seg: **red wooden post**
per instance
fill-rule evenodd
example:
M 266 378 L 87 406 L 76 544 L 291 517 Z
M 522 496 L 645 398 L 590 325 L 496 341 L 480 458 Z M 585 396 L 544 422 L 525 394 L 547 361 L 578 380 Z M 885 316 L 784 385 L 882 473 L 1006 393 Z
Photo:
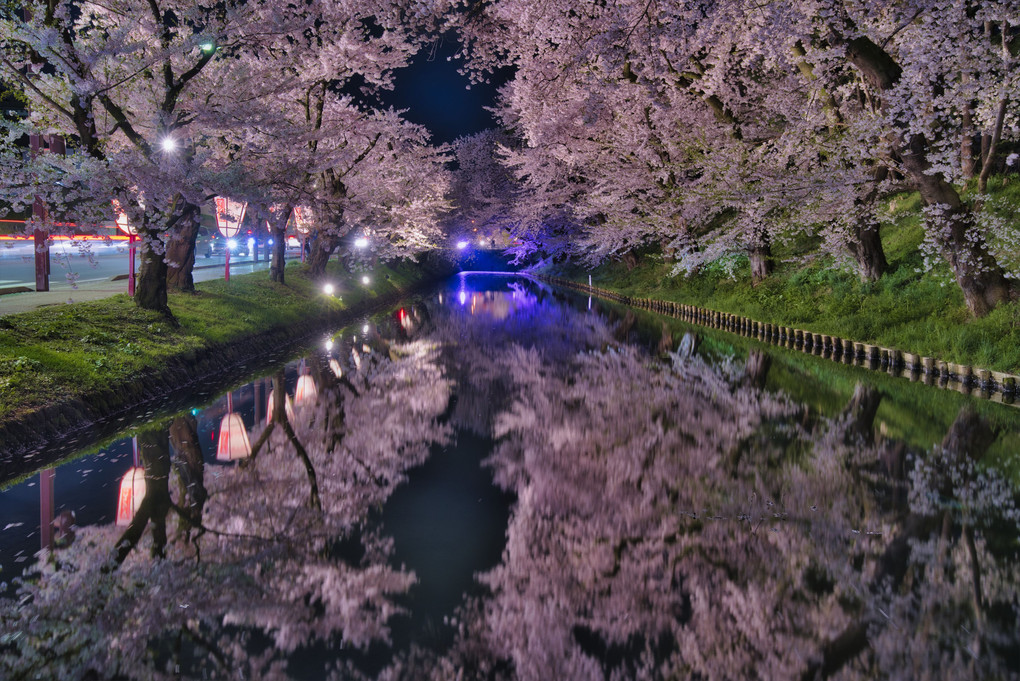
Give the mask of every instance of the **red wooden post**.
M 135 239 L 135 234 L 129 234 L 129 247 L 128 251 L 129 255 L 129 266 L 128 289 L 129 296 L 133 297 L 135 294 L 135 266 L 136 250 L 134 245 Z

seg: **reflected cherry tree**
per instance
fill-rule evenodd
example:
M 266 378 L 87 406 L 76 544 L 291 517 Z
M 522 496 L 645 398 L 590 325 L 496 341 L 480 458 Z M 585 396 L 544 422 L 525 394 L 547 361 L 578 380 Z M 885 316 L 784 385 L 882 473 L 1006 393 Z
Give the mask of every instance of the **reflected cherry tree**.
M 1017 518 L 1014 487 L 982 457 L 995 435 L 981 419 L 965 409 L 938 446 L 924 452 L 876 433 L 875 419 L 883 394 L 870 386 L 858 385 L 843 412 L 824 420 L 786 399 L 762 391 L 771 360 L 758 353 L 712 366 L 684 351 L 665 363 L 618 341 L 625 318 L 615 327 L 549 312 L 549 327 L 580 333 L 580 345 L 558 352 L 498 324 L 497 339 L 485 339 L 484 325 L 457 329 L 473 346 L 459 355 L 474 376 L 503 380 L 500 407 L 474 425 L 490 424 L 498 446 L 488 461 L 497 483 L 517 496 L 501 565 L 478 577 L 491 593 L 469 601 L 453 620 L 457 641 L 443 653 L 417 648 L 398 658 L 383 678 L 515 678 L 519 679 L 698 678 L 1007 678 L 1018 673 L 1015 628 L 1018 615 Z
M 389 356 L 368 352 L 360 366 L 318 390 L 317 398 L 286 414 L 283 382 L 278 375 L 270 425 L 259 424 L 253 434 L 259 449 L 242 465 L 210 466 L 203 463 L 194 419 L 185 415 L 138 433 L 146 492 L 130 526 L 123 530 L 112 525 L 81 527 L 71 548 L 43 554 L 34 574 L 21 581 L 17 600 L 0 602 L 0 676 L 6 679 L 35 678 L 41 671 L 55 678 L 115 677 L 122 678 L 286 678 L 286 655 L 315 642 L 364 648 L 374 641 L 388 641 L 388 620 L 400 610 L 393 599 L 414 584 L 414 574 L 391 566 L 392 541 L 363 525 L 370 510 L 379 506 L 405 478 L 405 471 L 426 459 L 430 445 L 447 440 L 450 430 L 437 422 L 449 403 L 450 385 L 438 365 L 436 346 L 420 342 L 393 347 Z

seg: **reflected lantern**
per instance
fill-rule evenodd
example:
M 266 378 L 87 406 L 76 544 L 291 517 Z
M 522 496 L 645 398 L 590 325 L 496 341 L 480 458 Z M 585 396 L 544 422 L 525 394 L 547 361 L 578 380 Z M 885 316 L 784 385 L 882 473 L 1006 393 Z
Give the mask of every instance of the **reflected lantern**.
M 137 439 L 132 437 L 132 449 L 133 465 L 122 478 L 119 491 L 116 519 L 116 526 L 129 526 L 146 493 L 144 469 L 139 463 Z
M 245 458 L 251 455 L 251 446 L 245 426 L 241 415 L 233 412 L 232 403 L 232 395 L 227 393 L 227 412 L 220 424 L 219 438 L 217 442 L 217 460 L 227 462 Z
M 296 407 L 300 407 L 314 402 L 317 397 L 317 388 L 314 381 L 310 375 L 303 375 L 298 378 L 296 389 L 294 402 Z
M 329 361 L 329 366 L 337 378 L 341 378 L 343 374 L 342 369 L 337 359 L 331 357 Z
M 266 426 L 272 422 L 274 408 L 275 391 L 270 390 L 268 398 L 268 402 L 266 412 Z M 289 395 L 284 395 L 286 418 L 292 422 L 295 420 L 294 415 L 294 407 L 291 399 Z
M 132 467 L 122 478 L 120 486 L 116 519 L 116 526 L 129 526 L 145 495 L 145 486 L 144 467 Z
M 248 457 L 251 453 L 251 445 L 241 415 L 236 413 L 227 413 L 221 421 L 219 437 L 217 444 L 217 461 L 232 461 Z

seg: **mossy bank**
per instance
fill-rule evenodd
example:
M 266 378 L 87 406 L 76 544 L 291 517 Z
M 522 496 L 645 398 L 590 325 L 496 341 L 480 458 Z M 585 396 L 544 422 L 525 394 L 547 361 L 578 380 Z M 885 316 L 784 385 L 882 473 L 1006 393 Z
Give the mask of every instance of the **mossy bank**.
M 270 281 L 268 271 L 233 277 L 228 284 L 221 280 L 198 284 L 196 294 L 172 293 L 169 304 L 178 322 L 177 326 L 158 314 L 137 308 L 125 294 L 98 301 L 49 307 L 0 317 L 0 466 L 7 475 L 26 458 L 57 441 L 80 438 L 94 429 L 146 404 L 160 402 L 239 367 L 251 365 L 328 328 L 334 328 L 451 274 L 452 268 L 440 262 L 403 263 L 350 274 L 337 266 L 328 270 L 326 280 L 309 280 L 300 264 L 288 267 L 285 285 Z M 327 280 L 335 288 L 331 296 L 322 291 Z
M 797 239 L 774 245 L 775 272 L 762 283 L 752 287 L 747 257 L 737 257 L 710 264 L 693 275 L 674 274 L 674 262 L 654 248 L 638 254 L 637 260 L 611 262 L 592 270 L 562 265 L 544 268 L 541 272 L 586 284 L 590 275 L 592 285 L 629 297 L 667 301 L 745 317 L 767 324 L 793 327 L 807 331 L 892 348 L 950 362 L 1015 374 L 1020 373 L 1020 302 L 1002 304 L 986 317 L 975 318 L 969 313 L 960 290 L 944 268 L 926 269 L 920 247 L 923 235 L 919 198 L 916 193 L 899 195 L 889 202 L 886 220 L 880 232 L 890 270 L 876 282 L 864 282 L 855 274 L 839 267 L 829 258 L 819 255 L 812 238 Z M 990 188 L 994 195 L 1020 200 L 1020 181 L 1003 186 L 1000 181 Z

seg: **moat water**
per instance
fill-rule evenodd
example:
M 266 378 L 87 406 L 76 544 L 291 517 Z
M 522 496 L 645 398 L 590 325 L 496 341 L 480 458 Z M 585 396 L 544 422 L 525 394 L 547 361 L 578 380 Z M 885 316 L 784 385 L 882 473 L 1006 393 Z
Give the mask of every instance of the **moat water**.
M 0 679 L 228 679 L 616 679 L 1015 678 L 1020 676 L 1020 498 L 1020 410 L 869 372 L 557 290 L 518 275 L 463 274 L 432 292 L 334 333 L 240 383 L 199 395 L 184 412 L 128 420 L 132 428 L 0 490 Z

